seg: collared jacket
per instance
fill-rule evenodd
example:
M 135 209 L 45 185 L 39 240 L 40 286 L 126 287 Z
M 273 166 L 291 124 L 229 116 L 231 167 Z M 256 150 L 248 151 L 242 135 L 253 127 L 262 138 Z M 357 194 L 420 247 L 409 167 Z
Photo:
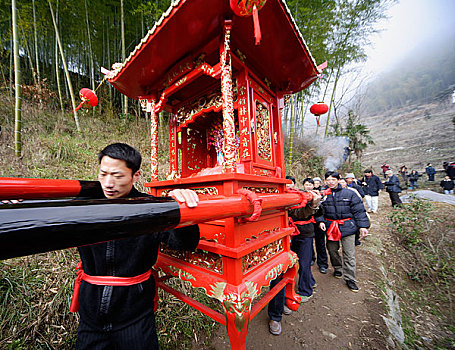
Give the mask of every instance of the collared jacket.
M 428 176 L 429 175 L 435 175 L 436 173 L 436 171 L 434 167 L 432 166 L 427 166 L 425 169 L 425 170 Z
M 339 225 L 342 238 L 356 233 L 359 228 L 368 228 L 370 224 L 361 198 L 353 191 L 346 188 L 342 188 L 340 185 L 336 188 L 331 190 L 331 194 L 327 195 L 321 205 L 324 212 L 323 216 L 316 217 L 317 223 L 324 222 L 327 230 L 332 223 L 331 220 L 352 219 L 345 221 L 343 225 Z
M 390 193 L 401 193 L 402 191 L 401 189 L 399 180 L 397 176 L 395 175 L 393 175 L 387 179 L 384 184 L 386 188 L 386 191 Z
M 370 177 L 364 176 L 362 180 L 361 181 L 364 189 L 364 193 L 365 195 L 374 196 L 378 196 L 379 194 L 379 190 L 380 190 L 384 188 L 378 176 L 374 175 Z
M 445 190 L 453 190 L 455 186 L 454 183 L 454 181 L 450 179 L 448 180 L 444 179 L 440 182 L 440 186 Z
M 309 221 L 313 217 L 320 216 L 324 215 L 321 206 L 314 208 L 312 206 L 312 202 L 308 202 L 306 206 L 302 208 L 293 209 L 289 210 L 289 217 L 295 222 Z M 299 234 L 292 237 L 294 241 L 294 239 L 313 238 L 315 234 L 315 223 L 308 223 L 303 225 L 296 224 Z
M 354 180 L 352 183 L 347 185 L 347 186 L 356 190 L 358 190 L 357 191 L 361 197 L 362 198 L 364 198 L 365 194 L 364 190 L 357 182 L 357 180 Z
M 133 277 L 144 273 L 151 269 L 156 262 L 160 242 L 167 244 L 171 249 L 194 250 L 199 242 L 199 232 L 198 225 L 187 227 L 129 238 L 84 246 L 78 248 L 85 273 L 90 275 L 99 276 Z M 82 281 L 79 297 L 79 311 L 81 319 L 90 326 L 101 331 L 120 329 L 153 312 L 155 292 L 155 282 L 152 274 L 147 281 L 130 286 L 98 286 Z M 133 188 L 127 197 L 145 197 L 150 196 Z

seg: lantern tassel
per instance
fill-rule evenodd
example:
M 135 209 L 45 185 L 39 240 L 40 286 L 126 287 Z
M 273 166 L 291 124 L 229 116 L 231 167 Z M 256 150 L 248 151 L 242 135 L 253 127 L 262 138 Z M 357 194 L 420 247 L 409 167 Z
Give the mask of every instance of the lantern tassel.
M 320 127 L 321 126 L 320 123 L 319 119 L 320 121 L 320 116 L 318 115 L 316 116 L 317 126 Z
M 255 45 L 260 45 L 262 38 L 261 30 L 260 25 L 258 11 L 256 4 L 253 7 L 253 17 L 254 29 Z
M 83 104 L 87 101 L 83 99 L 81 103 L 77 106 L 75 110 L 72 111 L 72 113 L 74 113 L 78 111 L 83 105 Z

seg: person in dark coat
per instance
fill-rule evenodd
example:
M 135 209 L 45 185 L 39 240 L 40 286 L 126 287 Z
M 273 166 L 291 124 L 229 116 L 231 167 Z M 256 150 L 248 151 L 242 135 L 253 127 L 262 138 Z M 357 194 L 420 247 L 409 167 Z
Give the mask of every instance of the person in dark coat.
M 444 179 L 440 182 L 440 186 L 443 188 L 444 194 L 453 194 L 455 185 L 454 186 L 454 181 L 450 179 L 450 178 L 447 174 Z
M 402 204 L 402 202 L 400 198 L 399 197 L 399 193 L 403 192 L 402 191 L 401 189 L 399 180 L 397 176 L 393 174 L 393 170 L 389 170 L 385 173 L 388 177 L 384 184 L 388 193 L 393 207 L 395 207 Z
M 416 170 L 412 170 L 410 174 L 408 175 L 409 183 L 409 187 L 408 189 L 412 190 L 417 188 L 419 187 L 417 181 L 418 183 L 418 180 L 421 175 Z
M 407 168 L 404 164 L 400 169 L 400 174 L 402 179 L 406 186 L 407 188 L 408 184 L 408 175 L 407 177 L 408 173 Z
M 447 167 L 446 172 L 452 180 L 455 180 L 455 162 L 451 162 L 447 164 Z
M 372 169 L 366 169 L 364 172 L 364 177 L 360 180 L 363 187 L 365 195 L 365 201 L 367 206 L 367 210 L 370 212 L 377 213 L 379 201 L 379 192 L 384 188 L 382 183 L 378 176 L 374 175 Z
M 359 194 L 362 197 L 360 198 L 364 198 L 365 195 L 364 190 L 360 184 L 359 183 L 354 174 L 355 173 L 347 173 L 345 176 L 345 180 L 347 184 L 347 187 L 355 189 Z
M 428 163 L 425 169 L 426 172 L 428 177 L 428 181 L 434 181 L 434 177 L 436 173 L 436 171 L 434 167 L 433 167 L 431 163 Z
M 390 170 L 390 166 L 386 163 L 384 162 L 381 166 L 382 171 L 383 173 L 383 177 L 386 178 L 386 174 L 385 174 L 387 170 Z
M 313 195 L 313 199 L 304 207 L 289 210 L 290 226 L 294 225 L 297 231 L 292 237 L 291 249 L 296 253 L 299 259 L 299 270 L 298 268 L 299 278 L 297 292 L 301 297 L 302 302 L 308 301 L 313 295 L 313 288 L 315 285 L 315 281 L 311 272 L 311 267 L 312 251 L 314 232 L 314 225 L 315 221 L 313 215 L 317 213 L 322 216 L 322 211 L 319 207 L 321 197 L 318 191 L 313 191 L 313 181 L 310 179 L 305 179 L 310 181 L 304 182 L 304 191 L 311 191 Z M 281 326 L 282 314 L 288 315 L 293 312 L 285 305 L 285 287 L 268 303 L 269 328 L 269 332 L 274 335 L 280 335 L 282 328 Z M 281 280 L 281 276 L 271 282 L 270 288 L 273 288 Z M 292 180 L 295 185 L 294 177 L 285 177 Z
M 92 349 L 96 348 L 111 349 L 158 349 L 158 340 L 156 332 L 154 312 L 155 282 L 151 270 L 157 259 L 159 245 L 162 241 L 174 249 L 194 250 L 199 242 L 199 232 L 198 225 L 169 231 L 78 247 L 81 259 L 79 270 L 95 279 L 108 275 L 111 280 L 119 281 L 129 279 L 129 285 L 116 286 L 108 282 L 94 284 L 82 278 L 78 296 L 74 296 L 79 303 L 80 318 L 76 349 Z M 133 186 L 140 176 L 141 155 L 135 148 L 122 143 L 117 143 L 108 146 L 98 154 L 100 165 L 98 179 L 101 185 L 102 193 L 91 197 L 112 199 L 119 198 L 149 197 L 149 195 L 140 192 Z M 198 201 L 196 193 L 189 190 L 173 190 L 168 194 L 180 202 L 186 202 L 188 207 L 195 207 Z M 137 283 L 134 279 L 142 280 Z
M 356 230 L 360 230 L 361 238 L 368 236 L 368 228 L 370 224 L 364 206 L 360 197 L 353 191 L 349 189 L 341 187 L 339 183 L 340 175 L 336 172 L 330 171 L 325 174 L 325 182 L 328 187 L 325 199 L 320 203 L 324 212 L 323 217 L 317 217 L 316 220 L 322 230 L 326 231 L 327 237 L 327 248 L 329 252 L 331 263 L 334 268 L 334 277 L 340 278 L 344 277 L 346 284 L 351 291 L 356 292 L 360 289 L 356 285 L 355 235 Z M 343 258 L 340 257 L 339 252 L 341 242 Z
M 313 250 L 312 258 L 313 264 L 316 262 L 319 268 L 320 273 L 327 274 L 328 262 L 328 257 L 326 247 L 326 237 L 325 232 L 320 229 L 318 225 L 315 225 L 315 233 L 314 244 L 316 252 Z M 313 179 L 314 186 L 314 190 L 318 191 L 322 194 L 323 189 L 322 186 L 322 179 L 318 177 L 314 177 Z M 307 180 L 305 178 L 304 182 Z

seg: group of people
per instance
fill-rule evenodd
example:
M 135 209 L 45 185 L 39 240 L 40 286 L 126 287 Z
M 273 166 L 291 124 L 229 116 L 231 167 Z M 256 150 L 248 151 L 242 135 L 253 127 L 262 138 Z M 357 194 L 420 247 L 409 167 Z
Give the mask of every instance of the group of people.
M 158 349 L 158 340 L 156 332 L 154 312 L 155 283 L 151 269 L 157 258 L 159 243 L 164 242 L 173 249 L 195 250 L 199 242 L 200 235 L 198 225 L 147 235 L 78 247 L 81 259 L 70 311 L 79 311 L 80 317 L 76 349 L 118 348 Z M 303 191 L 312 192 L 312 200 L 305 206 L 289 210 L 290 225 L 295 227 L 291 248 L 299 257 L 299 276 L 297 291 L 304 303 L 312 298 L 316 283 L 310 267 L 316 262 L 321 274 L 328 274 L 328 255 L 336 278 L 344 278 L 347 288 L 357 293 L 355 246 L 360 245 L 360 239 L 367 236 L 370 222 L 367 212 L 377 213 L 379 192 L 385 187 L 394 206 L 401 204 L 398 194 L 401 190 L 399 180 L 389 167 L 384 173 L 387 179 L 383 182 L 369 169 L 365 169 L 363 179 L 357 180 L 353 173 L 349 173 L 343 178 L 336 171 L 327 171 L 323 181 L 317 177 L 303 179 Z M 141 155 L 135 148 L 123 143 L 115 143 L 104 148 L 98 155 L 99 165 L 98 178 L 101 188 L 89 195 L 92 199 L 104 198 L 108 199 L 146 197 L 150 195 L 138 191 L 134 186 L 140 176 Z M 281 316 L 292 312 L 285 304 L 285 289 L 283 288 L 268 304 L 268 313 L 270 318 L 269 331 L 276 336 L 281 333 Z M 191 209 L 198 205 L 198 195 L 191 190 L 175 189 L 168 194 Z M 453 179 L 443 180 L 449 194 L 453 192 Z M 279 277 L 271 283 L 271 288 L 279 282 Z M 295 188 L 295 178 L 287 177 L 292 180 Z M 365 198 L 366 209 L 361 199 Z
M 454 179 L 455 181 L 455 162 L 444 162 L 443 167 L 446 173 L 444 179 L 440 182 L 440 186 L 442 189 L 444 194 L 453 194 L 455 186 Z M 403 181 L 410 191 L 419 188 L 418 181 L 422 174 L 415 170 L 413 170 L 409 174 L 407 167 L 403 164 L 399 172 Z M 436 170 L 431 163 L 427 163 L 427 165 L 425 168 L 425 173 L 427 174 L 429 183 L 435 181 Z
M 324 274 L 328 274 L 328 255 L 334 271 L 333 276 L 339 279 L 344 279 L 347 287 L 354 292 L 358 292 L 356 273 L 355 246 L 360 244 L 360 238 L 367 237 L 370 221 L 361 197 L 370 196 L 370 210 L 376 209 L 371 203 L 376 202 L 371 197 L 375 197 L 382 186 L 381 182 L 377 183 L 370 169 L 365 175 L 364 181 L 365 185 L 361 186 L 352 173 L 347 174 L 343 179 L 338 172 L 328 171 L 325 175 L 323 184 L 319 177 L 303 179 L 303 191 L 310 191 L 313 195 L 313 199 L 304 207 L 289 210 L 290 225 L 295 226 L 296 234 L 292 236 L 291 249 L 297 254 L 299 261 L 297 292 L 301 297 L 302 302 L 306 302 L 312 298 L 316 282 L 312 274 L 311 268 L 315 260 L 319 267 L 319 271 Z M 271 334 L 278 335 L 282 333 L 281 321 L 283 316 L 293 312 L 285 305 L 285 289 L 283 288 L 271 301 L 268 306 L 269 324 L 269 330 Z M 271 289 L 280 281 L 280 277 L 271 283 Z M 314 260 L 313 239 L 316 247 L 316 258 Z M 294 183 L 290 186 L 295 188 L 295 178 L 287 176 Z M 340 257 L 340 246 L 343 250 Z

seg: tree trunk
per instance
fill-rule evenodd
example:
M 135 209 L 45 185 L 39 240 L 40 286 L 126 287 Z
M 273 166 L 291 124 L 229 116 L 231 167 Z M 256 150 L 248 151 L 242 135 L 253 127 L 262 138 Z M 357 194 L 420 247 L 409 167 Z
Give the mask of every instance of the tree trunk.
M 18 32 L 17 17 L 16 0 L 12 0 L 12 20 L 13 42 L 14 61 L 15 81 L 15 141 L 14 145 L 15 153 L 16 157 L 21 157 L 22 150 L 21 133 L 21 101 L 22 97 L 21 88 L 21 79 L 20 60 L 19 53 Z
M 55 39 L 55 71 L 57 87 L 58 91 L 59 99 L 62 115 L 63 117 L 64 113 L 64 107 L 62 93 L 60 79 L 60 68 L 58 52 L 58 45 L 57 36 Z M 56 20 L 57 26 L 58 28 L 58 20 L 59 2 L 57 0 L 56 16 Z
M 85 0 L 86 21 L 89 49 L 89 62 L 90 70 L 91 88 L 94 92 L 95 90 L 95 84 L 94 69 L 94 65 L 92 47 L 91 42 L 90 29 L 88 13 L 87 0 Z M 93 117 L 95 114 L 95 107 L 93 107 L 92 112 Z
M 338 67 L 335 79 L 334 85 L 331 96 L 330 101 L 328 114 L 326 124 L 325 130 L 324 137 L 327 137 L 329 124 L 331 112 L 332 107 L 335 96 L 336 89 L 339 78 L 340 73 L 341 69 L 339 68 Z
M 33 17 L 34 37 L 35 59 L 36 63 L 37 85 L 38 83 L 39 104 L 40 108 L 42 108 L 41 84 L 41 80 L 39 63 L 38 52 L 38 42 L 37 38 L 36 19 L 35 0 L 32 1 L 33 13 Z
M 121 46 L 122 54 L 122 62 L 124 62 L 126 58 L 125 47 L 125 37 L 124 18 L 124 11 L 123 0 L 120 1 L 121 5 L 121 42 L 122 48 Z M 123 97 L 124 102 L 123 105 L 123 112 L 126 117 L 128 113 L 128 98 L 125 94 Z
M 48 0 L 49 5 L 53 23 L 58 44 L 64 68 L 68 86 L 70 92 L 73 109 L 74 118 L 78 132 L 82 132 L 80 127 L 78 118 L 77 113 L 75 110 L 76 108 L 76 103 L 70 77 L 65 58 L 57 26 L 53 10 L 50 1 Z

